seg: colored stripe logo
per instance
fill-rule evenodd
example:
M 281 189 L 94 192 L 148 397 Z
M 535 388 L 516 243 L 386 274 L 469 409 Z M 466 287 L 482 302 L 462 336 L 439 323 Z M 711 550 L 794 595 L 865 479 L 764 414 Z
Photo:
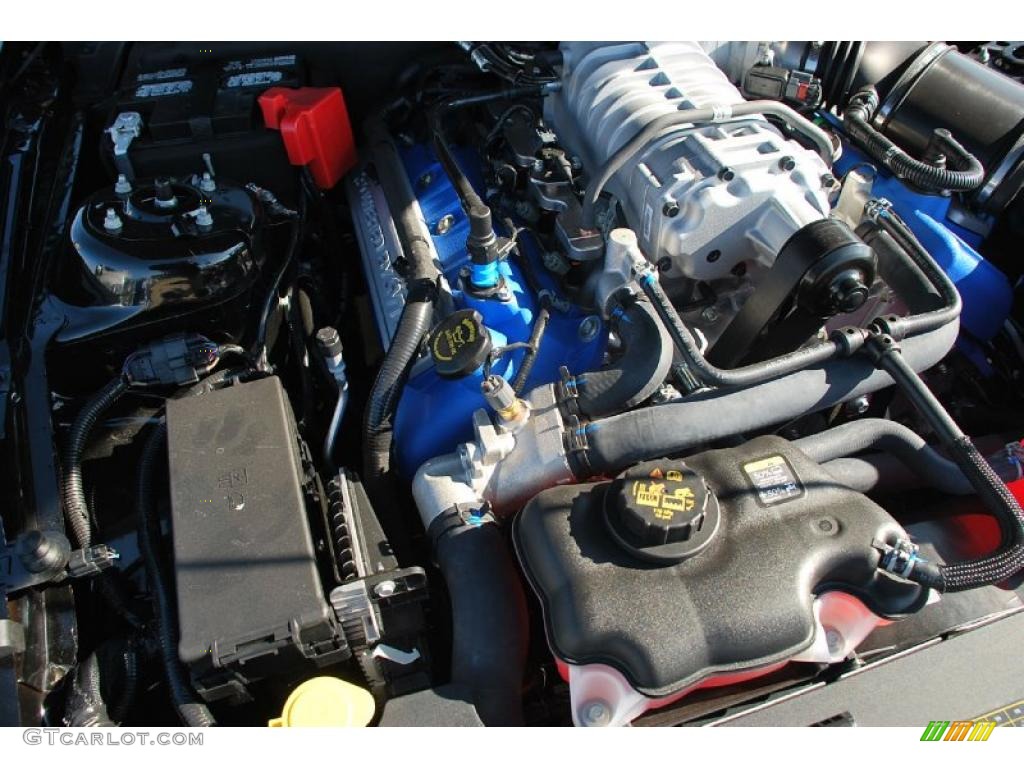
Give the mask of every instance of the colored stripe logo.
M 923 741 L 987 741 L 996 726 L 996 722 L 991 720 L 961 720 L 959 721 L 930 721 L 919 740 Z

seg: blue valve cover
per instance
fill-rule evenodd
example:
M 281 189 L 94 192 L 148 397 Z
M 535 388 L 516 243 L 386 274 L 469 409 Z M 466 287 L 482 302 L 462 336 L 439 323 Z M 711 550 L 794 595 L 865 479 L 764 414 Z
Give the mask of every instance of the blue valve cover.
M 540 302 L 515 260 L 500 261 L 497 268 L 505 283 L 503 294 L 485 299 L 464 292 L 462 274 L 471 264 L 465 245 L 470 226 L 455 190 L 433 152 L 423 144 L 402 149 L 403 162 L 437 252 L 441 270 L 451 289 L 455 309 L 474 309 L 481 314 L 494 348 L 528 340 Z M 457 379 L 442 378 L 436 371 L 429 356 L 415 365 L 399 402 L 394 423 L 394 444 L 399 471 L 410 478 L 425 460 L 451 451 L 473 437 L 472 413 L 487 405 L 480 391 L 483 369 Z M 550 309 L 550 316 L 540 349 L 523 391 L 557 380 L 560 366 L 567 366 L 573 373 L 592 370 L 601 365 L 607 342 L 607 330 L 597 317 L 591 316 L 576 307 L 560 302 Z M 523 256 L 532 266 L 532 272 L 541 288 L 556 296 L 560 293 L 556 282 L 543 266 L 540 248 L 529 233 L 522 233 L 518 243 Z M 525 354 L 521 349 L 499 357 L 491 370 L 512 381 Z M 480 162 L 469 153 L 459 153 L 461 164 L 479 190 L 482 181 L 471 172 Z

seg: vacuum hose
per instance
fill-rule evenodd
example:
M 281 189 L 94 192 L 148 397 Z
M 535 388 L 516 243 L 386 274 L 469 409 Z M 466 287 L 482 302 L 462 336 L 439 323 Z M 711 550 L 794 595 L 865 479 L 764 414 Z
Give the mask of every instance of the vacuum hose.
M 985 171 L 980 161 L 953 138 L 947 129 L 935 129 L 933 143 L 935 153 L 944 157 L 946 162 L 952 165 L 952 169 L 922 161 L 912 157 L 872 126 L 870 120 L 878 98 L 872 87 L 861 91 L 853 96 L 844 113 L 844 125 L 851 138 L 873 158 L 884 165 L 897 176 L 922 189 L 955 192 L 968 192 L 980 187 L 984 179 Z
M 887 334 L 876 334 L 864 348 L 879 369 L 889 374 L 913 406 L 929 423 L 987 508 L 1000 522 L 1003 529 L 1003 543 L 999 550 L 987 556 L 959 563 L 938 565 L 914 559 L 910 561 L 905 577 L 941 592 L 960 591 L 998 583 L 1014 575 L 1024 567 L 1024 510 L 1004 483 L 905 359 L 898 345 Z

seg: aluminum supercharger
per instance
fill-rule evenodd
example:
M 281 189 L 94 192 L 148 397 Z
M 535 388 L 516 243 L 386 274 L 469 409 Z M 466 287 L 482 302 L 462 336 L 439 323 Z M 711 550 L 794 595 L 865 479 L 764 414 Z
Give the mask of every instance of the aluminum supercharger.
M 716 302 L 684 317 L 712 344 L 750 294 L 787 239 L 800 228 L 830 214 L 829 193 L 835 183 L 819 154 L 786 137 L 762 115 L 734 119 L 729 108 L 745 99 L 698 42 L 644 43 L 570 43 L 562 44 L 564 66 L 561 91 L 545 100 L 546 116 L 566 146 L 579 156 L 586 168 L 596 169 L 652 120 L 675 111 L 706 107 L 719 109 L 720 118 L 711 124 L 672 127 L 645 147 L 616 173 L 605 188 L 618 200 L 648 259 L 660 266 L 662 284 L 684 305 L 702 282 L 713 290 Z

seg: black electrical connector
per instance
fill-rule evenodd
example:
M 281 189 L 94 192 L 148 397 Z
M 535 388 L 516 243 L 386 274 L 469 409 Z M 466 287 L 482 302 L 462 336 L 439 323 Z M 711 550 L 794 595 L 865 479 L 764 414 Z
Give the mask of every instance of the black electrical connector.
M 198 334 L 176 334 L 147 344 L 129 356 L 125 361 L 123 373 L 130 385 L 140 387 L 164 385 L 182 386 L 197 383 L 202 375 L 212 370 L 219 360 L 220 350 L 217 344 Z

